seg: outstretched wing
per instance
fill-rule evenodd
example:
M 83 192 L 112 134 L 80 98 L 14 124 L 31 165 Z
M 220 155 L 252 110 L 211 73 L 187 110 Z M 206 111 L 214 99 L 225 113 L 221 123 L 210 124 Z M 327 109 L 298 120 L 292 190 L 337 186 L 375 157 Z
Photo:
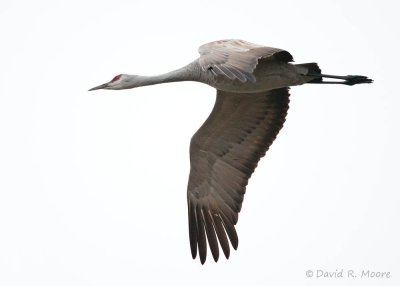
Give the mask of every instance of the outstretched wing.
M 229 258 L 230 250 L 228 237 L 234 249 L 238 247 L 238 239 L 235 227 L 241 207 L 247 183 L 259 160 L 265 153 L 276 137 L 284 123 L 288 108 L 289 100 L 288 88 L 282 88 L 259 93 L 231 93 L 218 90 L 215 106 L 209 117 L 192 138 L 190 146 L 190 157 L 191 167 L 187 192 L 189 219 L 189 232 L 192 257 L 196 257 L 198 248 L 201 262 L 205 263 L 207 251 L 207 240 L 215 262 L 219 257 L 219 251 L 218 240 L 226 257 Z
M 205 44 L 199 47 L 199 52 L 200 54 L 199 63 L 203 70 L 204 71 L 209 71 L 216 75 L 223 75 L 231 79 L 237 79 L 244 83 L 248 80 L 255 82 L 255 78 L 253 72 L 257 65 L 260 58 L 269 58 L 273 57 L 278 60 L 281 60 L 286 62 L 293 61 L 292 55 L 288 52 L 280 49 L 262 46 L 241 40 L 222 40 Z

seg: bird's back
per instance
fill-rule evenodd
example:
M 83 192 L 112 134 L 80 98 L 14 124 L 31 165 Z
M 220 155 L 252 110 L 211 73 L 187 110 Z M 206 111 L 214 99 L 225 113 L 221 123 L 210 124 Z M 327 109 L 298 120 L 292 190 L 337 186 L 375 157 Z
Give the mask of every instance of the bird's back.
M 251 43 L 241 40 L 221 40 L 202 45 L 199 49 L 200 57 L 198 61 L 203 74 L 202 81 L 220 90 L 232 92 L 258 92 L 305 83 L 311 79 L 303 77 L 295 65 L 288 63 L 294 59 L 289 52 L 281 49 L 263 46 Z

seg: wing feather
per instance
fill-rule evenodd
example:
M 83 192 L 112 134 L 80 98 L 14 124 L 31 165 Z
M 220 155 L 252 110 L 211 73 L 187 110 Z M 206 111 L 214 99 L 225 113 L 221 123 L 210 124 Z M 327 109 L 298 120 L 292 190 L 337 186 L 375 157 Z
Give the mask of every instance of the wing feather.
M 213 218 L 214 227 L 220 244 L 225 256 L 225 257 L 229 258 L 230 254 L 229 242 L 225 232 L 224 229 L 222 222 L 218 215 L 214 214 L 211 214 L 211 211 L 210 214 Z
M 192 256 L 196 258 L 198 249 L 201 262 L 205 263 L 207 252 L 207 240 L 215 262 L 219 257 L 219 244 L 228 259 L 230 253 L 228 237 L 234 250 L 238 245 L 238 238 L 235 227 L 242 204 L 248 181 L 255 169 L 259 160 L 265 153 L 276 137 L 284 123 L 288 108 L 289 98 L 288 87 L 264 92 L 247 94 L 231 93 L 218 90 L 215 106 L 209 117 L 192 138 L 190 147 L 191 167 L 187 192 L 189 219 L 189 232 Z
M 216 233 L 214 229 L 214 224 L 212 218 L 210 214 L 210 210 L 209 209 L 207 210 L 203 210 L 202 213 L 203 219 L 205 223 L 205 227 L 210 249 L 212 254 L 215 261 L 218 261 L 219 255 L 219 247 L 218 245 Z
M 199 47 L 199 52 L 200 54 L 199 63 L 203 70 L 204 71 L 209 71 L 215 75 L 222 75 L 232 80 L 237 79 L 242 82 L 250 81 L 255 82 L 255 77 L 253 73 L 258 63 L 259 59 L 264 58 L 270 58 L 274 57 L 276 60 L 288 62 L 293 61 L 293 57 L 287 51 L 280 49 L 258 45 L 241 40 L 222 40 L 205 44 Z
M 207 251 L 207 242 L 205 234 L 204 221 L 203 217 L 202 216 L 202 207 L 203 206 L 199 205 L 196 208 L 196 213 L 195 213 L 197 224 L 197 238 L 199 253 L 201 262 L 203 265 L 206 259 Z

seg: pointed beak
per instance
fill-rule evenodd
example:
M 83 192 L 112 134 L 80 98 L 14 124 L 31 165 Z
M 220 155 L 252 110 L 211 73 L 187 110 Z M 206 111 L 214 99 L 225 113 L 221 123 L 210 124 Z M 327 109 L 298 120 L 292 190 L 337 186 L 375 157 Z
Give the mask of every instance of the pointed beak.
M 87 91 L 99 90 L 97 89 L 103 89 L 107 87 L 109 83 L 105 83 L 105 84 L 100 85 L 92 88 Z

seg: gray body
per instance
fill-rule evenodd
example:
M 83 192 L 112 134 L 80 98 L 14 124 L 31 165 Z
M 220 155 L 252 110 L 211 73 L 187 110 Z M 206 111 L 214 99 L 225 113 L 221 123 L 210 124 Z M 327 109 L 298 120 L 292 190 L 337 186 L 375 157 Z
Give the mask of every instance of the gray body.
M 242 82 L 237 79 L 232 80 L 222 75 L 202 74 L 199 81 L 207 84 L 219 90 L 238 93 L 254 93 L 291 86 L 301 85 L 315 78 L 315 77 L 306 76 L 308 71 L 307 68 L 284 62 L 278 62 L 271 60 L 260 60 L 260 64 L 255 69 L 253 73 L 255 78 L 254 82 L 250 81 Z

